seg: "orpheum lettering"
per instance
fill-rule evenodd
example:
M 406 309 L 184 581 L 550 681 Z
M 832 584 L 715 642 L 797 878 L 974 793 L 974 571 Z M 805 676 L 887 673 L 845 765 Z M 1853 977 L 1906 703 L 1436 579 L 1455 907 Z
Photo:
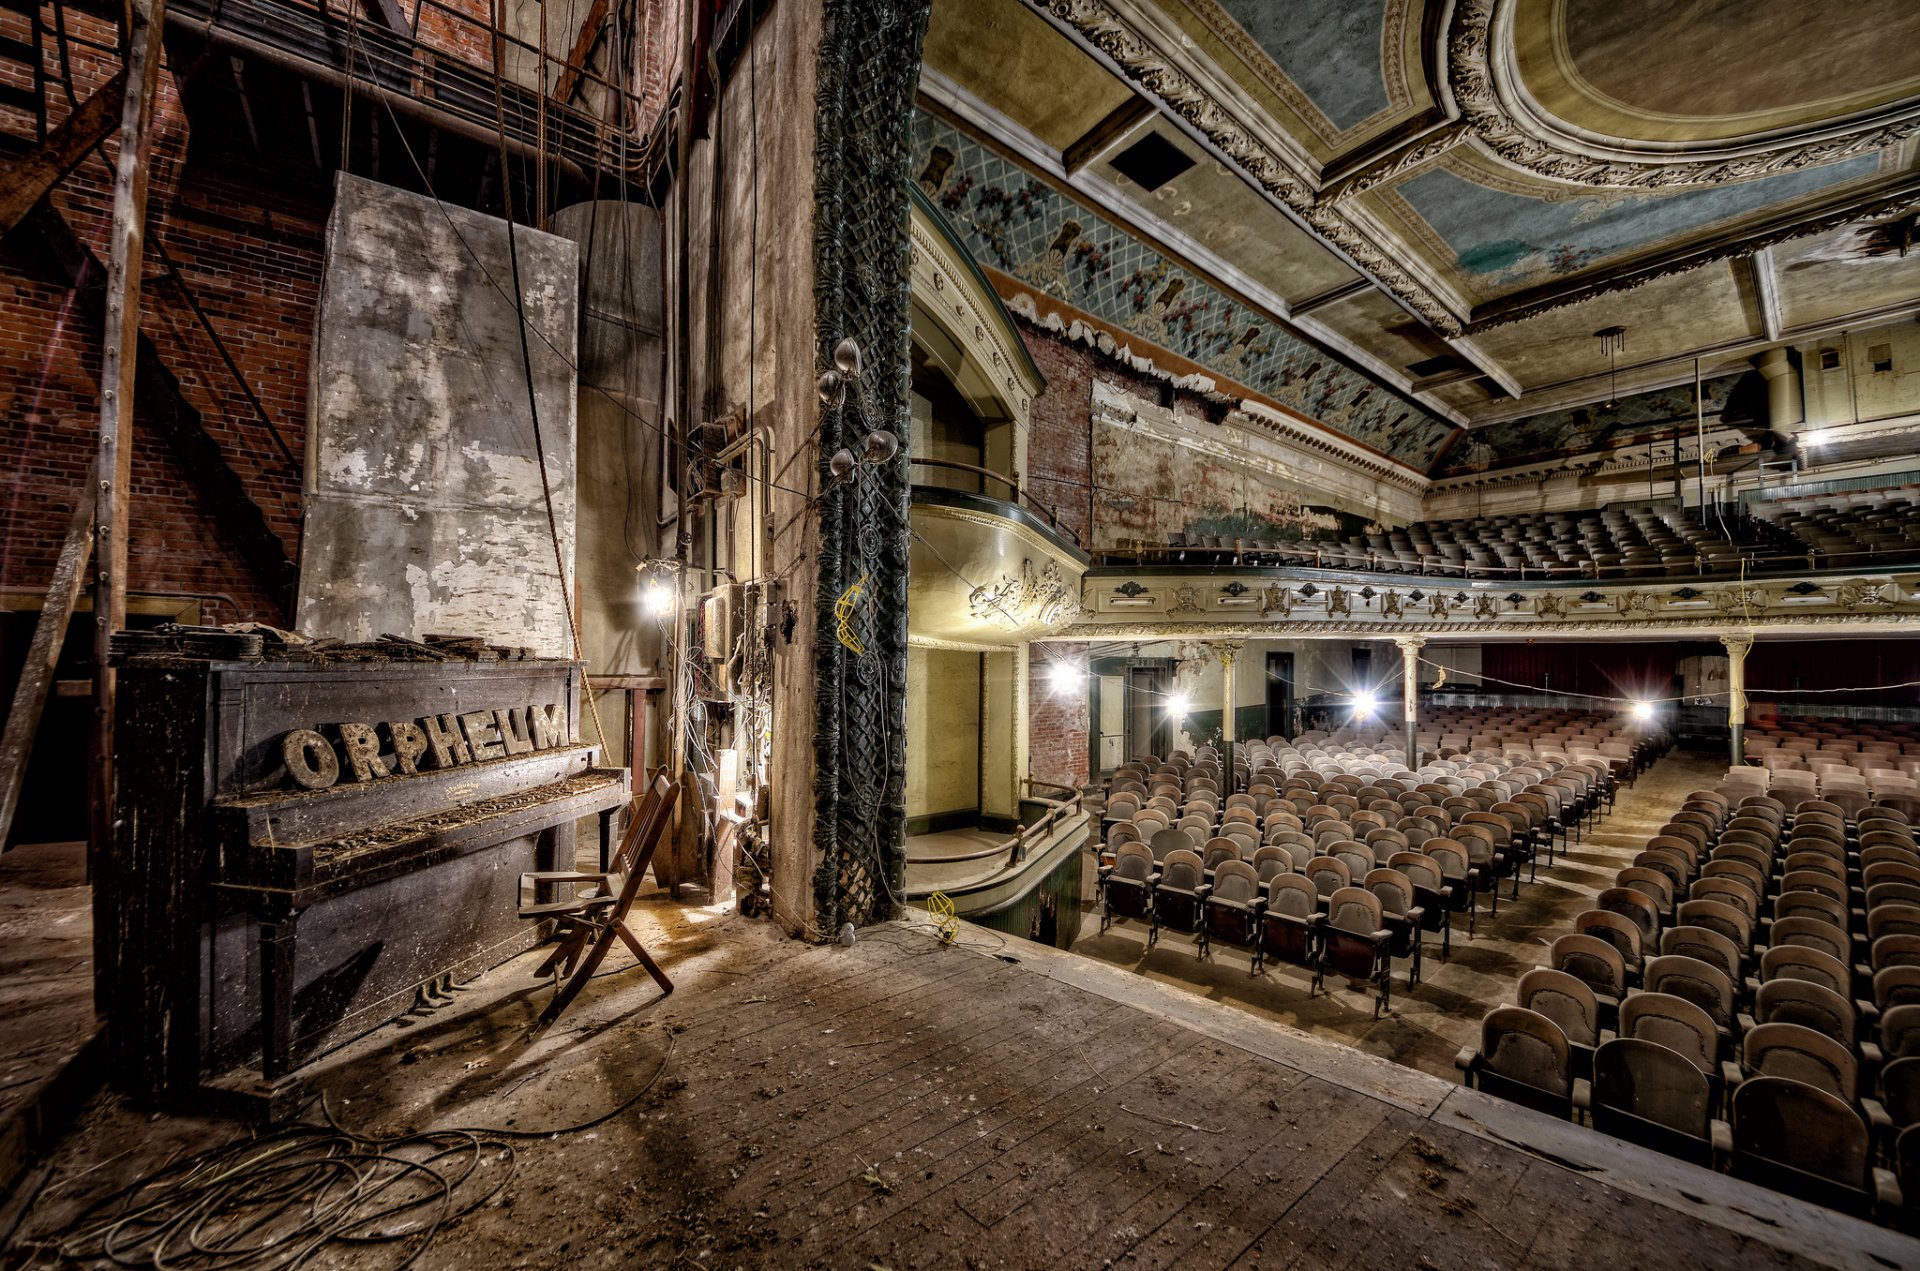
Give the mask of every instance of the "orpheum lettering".
M 397 775 L 452 768 L 507 755 L 519 755 L 570 745 L 566 707 L 562 704 L 479 710 L 378 723 L 348 721 L 317 729 L 295 729 L 283 735 L 279 749 L 289 781 L 303 789 L 322 790 L 337 785 L 343 773 L 364 784 Z

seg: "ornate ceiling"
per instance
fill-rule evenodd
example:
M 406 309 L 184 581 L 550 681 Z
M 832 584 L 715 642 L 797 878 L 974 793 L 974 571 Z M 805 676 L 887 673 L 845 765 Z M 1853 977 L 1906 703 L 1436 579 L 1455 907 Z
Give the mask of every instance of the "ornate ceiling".
M 983 139 L 1036 177 L 1151 242 L 1216 287 L 1330 349 L 1439 416 L 1470 427 L 1578 406 L 1612 392 L 1596 329 L 1627 327 L 1620 392 L 1691 382 L 1696 354 L 1709 376 L 1741 370 L 1757 350 L 1920 310 L 1920 259 L 1899 251 L 1909 232 L 1880 229 L 1920 208 L 1920 3 L 1886 0 L 1810 6 L 1802 0 L 1124 0 L 935 0 L 922 105 Z M 1140 181 L 1135 147 L 1144 141 L 1191 163 L 1162 180 Z

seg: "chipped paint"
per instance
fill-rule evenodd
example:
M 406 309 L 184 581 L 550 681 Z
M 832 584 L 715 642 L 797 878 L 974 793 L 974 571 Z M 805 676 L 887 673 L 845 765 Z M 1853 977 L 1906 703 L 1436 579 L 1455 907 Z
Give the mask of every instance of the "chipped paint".
M 519 316 L 499 282 L 511 276 L 504 222 L 342 174 L 332 217 L 315 346 L 309 465 L 299 619 L 303 632 L 347 639 L 453 630 L 562 656 L 571 649 L 560 589 L 574 566 L 574 368 L 554 350 L 575 347 L 577 247 L 569 241 L 523 228 L 515 230 L 527 322 L 534 328 L 531 371 L 556 525 L 549 527 L 521 359 Z

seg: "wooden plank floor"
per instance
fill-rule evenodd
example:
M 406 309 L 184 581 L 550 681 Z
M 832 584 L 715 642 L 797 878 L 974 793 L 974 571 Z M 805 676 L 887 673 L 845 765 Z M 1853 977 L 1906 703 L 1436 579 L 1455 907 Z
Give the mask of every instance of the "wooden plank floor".
M 549 995 L 523 958 L 479 980 L 448 1010 L 378 1032 L 312 1066 L 307 1083 L 345 1124 L 388 1131 L 458 1125 L 555 1130 L 606 1114 L 661 1073 L 638 1104 L 589 1129 L 523 1142 L 516 1175 L 498 1201 L 443 1230 L 419 1265 L 437 1267 L 1227 1267 L 1917 1266 L 1920 1244 L 1492 1101 L 1458 1086 L 1090 960 L 963 927 L 960 947 L 942 947 L 923 924 L 871 928 L 850 948 L 787 942 L 763 925 L 650 897 L 646 906 L 648 941 L 681 987 L 666 1000 L 621 955 L 556 1030 L 531 1041 L 526 1030 Z M 103 1096 L 58 1149 L 54 1177 L 15 1238 L 29 1251 L 68 1227 L 84 1204 L 168 1160 L 244 1133 L 232 1123 L 143 1113 Z

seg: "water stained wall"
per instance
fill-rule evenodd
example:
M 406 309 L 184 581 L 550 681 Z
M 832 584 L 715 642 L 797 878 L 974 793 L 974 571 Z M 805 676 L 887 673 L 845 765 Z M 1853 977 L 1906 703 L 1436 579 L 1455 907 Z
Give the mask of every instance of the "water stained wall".
M 571 653 L 561 583 L 573 581 L 577 247 L 570 241 L 519 226 L 513 232 L 521 301 L 528 326 L 524 359 L 506 222 L 343 173 L 337 180 L 312 363 L 298 629 L 308 634 L 354 640 L 455 631 L 560 657 Z M 544 492 L 534 426 L 536 413 L 547 478 Z

